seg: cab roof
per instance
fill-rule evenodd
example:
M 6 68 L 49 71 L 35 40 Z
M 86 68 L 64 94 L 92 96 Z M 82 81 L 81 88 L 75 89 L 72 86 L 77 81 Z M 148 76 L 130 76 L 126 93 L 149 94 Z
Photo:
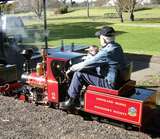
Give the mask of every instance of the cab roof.
M 72 59 L 80 57 L 83 57 L 85 54 L 74 52 L 66 51 L 54 52 L 53 50 L 51 53 L 49 49 L 48 52 L 48 57 L 58 58 L 67 59 L 65 60 Z

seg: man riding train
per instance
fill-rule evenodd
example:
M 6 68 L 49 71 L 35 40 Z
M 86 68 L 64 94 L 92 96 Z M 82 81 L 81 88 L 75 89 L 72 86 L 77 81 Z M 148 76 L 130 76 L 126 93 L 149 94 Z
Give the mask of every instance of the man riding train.
M 65 101 L 60 103 L 60 108 L 64 110 L 66 110 L 71 109 L 80 105 L 79 101 L 80 93 L 81 90 L 84 85 L 86 86 L 91 85 L 112 89 L 118 89 L 124 80 L 122 76 L 126 76 L 121 74 L 124 70 L 128 64 L 122 49 L 120 45 L 119 44 L 115 42 L 115 31 L 112 27 L 106 26 L 102 28 L 100 28 L 102 29 L 94 34 L 100 39 L 100 43 L 102 47 L 97 54 L 96 54 L 88 59 L 86 59 L 82 62 L 74 65 L 67 71 L 67 73 L 74 72 L 73 79 L 72 77 L 71 83 L 68 90 L 69 99 Z

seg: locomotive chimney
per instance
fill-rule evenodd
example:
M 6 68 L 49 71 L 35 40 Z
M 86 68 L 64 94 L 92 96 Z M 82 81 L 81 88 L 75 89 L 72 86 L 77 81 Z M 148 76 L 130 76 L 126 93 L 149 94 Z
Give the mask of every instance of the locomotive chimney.
M 71 51 L 74 51 L 74 43 L 72 43 L 71 46 Z
M 21 53 L 23 56 L 25 60 L 24 65 L 23 63 L 23 68 L 24 72 L 25 72 L 29 73 L 31 70 L 30 64 L 31 66 L 30 62 L 31 64 L 31 58 L 33 54 L 33 50 L 30 48 L 28 49 L 24 49 Z
M 42 62 L 42 67 L 45 75 L 46 67 L 46 60 L 47 52 L 46 48 L 42 48 L 41 50 Z
M 64 43 L 62 39 L 61 42 L 61 46 L 60 50 L 63 51 L 64 51 Z

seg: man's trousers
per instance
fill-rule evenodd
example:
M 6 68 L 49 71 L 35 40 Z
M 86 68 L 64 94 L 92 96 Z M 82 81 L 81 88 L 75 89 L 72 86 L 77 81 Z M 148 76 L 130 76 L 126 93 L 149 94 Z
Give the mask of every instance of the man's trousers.
M 79 97 L 80 92 L 84 84 L 85 86 L 92 85 L 106 88 L 111 88 L 113 87 L 109 84 L 108 84 L 107 80 L 101 77 L 94 75 L 86 73 L 80 72 L 78 72 L 78 71 L 74 73 L 70 86 L 68 90 L 68 94 L 69 96 L 74 98 Z

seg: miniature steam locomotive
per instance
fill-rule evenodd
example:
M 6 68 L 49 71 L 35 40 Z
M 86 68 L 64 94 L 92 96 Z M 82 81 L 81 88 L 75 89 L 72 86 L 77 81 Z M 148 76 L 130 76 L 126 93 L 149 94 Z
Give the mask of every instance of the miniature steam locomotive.
M 1 93 L 7 92 L 7 94 L 10 92 L 15 93 L 16 97 L 18 96 L 21 100 L 39 104 L 45 104 L 59 108 L 59 103 L 65 100 L 67 96 L 67 92 L 70 82 L 70 80 L 66 76 L 66 72 L 71 65 L 81 62 L 84 55 L 84 53 L 75 52 L 71 51 L 56 51 L 51 48 L 47 50 L 47 54 L 44 52 L 42 56 L 44 60 L 40 63 L 37 63 L 37 67 L 31 67 L 30 60 L 32 56 L 32 50 L 24 50 L 22 53 L 26 60 L 24 67 L 24 72 L 21 77 L 21 80 L 17 82 L 15 66 L 10 66 L 10 71 L 8 72 L 14 74 L 10 77 L 7 72 L 6 75 L 13 79 L 9 79 L 6 77 L 2 77 L 5 82 L 1 81 L 0 88 Z M 82 90 L 80 100 L 82 105 L 76 110 L 85 112 L 89 114 L 99 116 L 103 118 L 111 119 L 136 126 L 141 128 L 151 122 L 152 118 L 153 111 L 156 109 L 158 97 L 158 92 L 148 89 L 137 88 L 135 81 L 130 80 L 129 76 L 125 83 L 117 90 L 108 89 L 90 85 Z M 0 69 L 1 75 L 3 74 Z

